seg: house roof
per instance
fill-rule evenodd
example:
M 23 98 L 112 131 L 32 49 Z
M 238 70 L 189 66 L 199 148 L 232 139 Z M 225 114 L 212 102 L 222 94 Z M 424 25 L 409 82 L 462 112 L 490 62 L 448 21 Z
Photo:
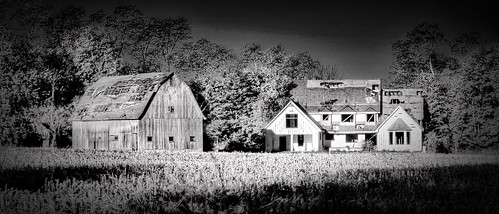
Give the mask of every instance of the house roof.
M 295 106 L 306 118 L 308 120 L 318 128 L 318 129 L 323 130 L 325 129 L 317 122 L 311 116 L 300 104 L 293 101 L 289 101 L 287 105 L 281 109 L 281 111 L 277 114 L 274 117 L 265 127 L 266 130 L 279 116 L 280 115 L 291 105 Z
M 398 112 L 402 112 L 404 114 L 408 115 L 410 119 L 412 119 L 415 125 L 416 124 L 422 131 L 423 129 L 417 121 L 402 108 L 402 106 L 398 106 L 395 110 L 393 110 L 389 116 L 384 119 L 382 123 L 376 128 L 376 131 L 378 131 L 378 129 L 384 126 L 390 118 L 394 116 Z
M 372 84 L 379 84 L 379 80 L 360 80 L 356 81 L 350 80 L 298 80 L 294 83 L 298 86 L 292 90 L 291 93 L 295 102 L 299 102 L 303 106 L 317 106 L 321 106 L 329 102 L 329 106 L 346 105 L 353 105 L 366 104 L 375 106 L 380 104 L 379 103 L 377 92 L 372 91 Z M 333 84 L 338 84 L 340 83 L 344 84 L 338 87 L 329 85 Z M 348 81 L 352 81 L 352 84 L 348 84 Z
M 142 74 L 104 77 L 100 79 L 88 88 L 85 93 L 81 98 L 72 117 L 73 120 L 101 120 L 134 119 L 139 119 L 144 112 L 157 91 L 163 83 L 173 76 L 173 73 L 144 73 Z
M 311 106 L 309 105 L 303 106 L 309 113 L 324 112 L 322 113 L 329 112 L 347 112 L 345 107 L 347 107 L 354 110 L 350 111 L 357 112 L 380 112 L 380 106 L 375 104 L 376 105 L 372 105 L 366 104 L 368 105 L 343 105 L 323 106 Z
M 388 131 L 411 131 L 412 129 L 400 118 L 398 118 L 388 129 Z

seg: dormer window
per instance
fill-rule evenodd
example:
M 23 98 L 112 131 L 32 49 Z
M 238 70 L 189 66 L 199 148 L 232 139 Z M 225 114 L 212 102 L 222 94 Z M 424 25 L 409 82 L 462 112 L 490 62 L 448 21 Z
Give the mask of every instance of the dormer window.
M 369 122 L 374 123 L 375 121 L 375 114 L 367 114 L 367 118 L 366 122 Z
M 323 114 L 322 117 L 322 121 L 328 121 L 330 116 L 331 115 L 325 114 Z
M 352 114 L 342 114 L 341 117 L 341 121 L 344 123 L 350 123 L 354 121 L 354 115 Z

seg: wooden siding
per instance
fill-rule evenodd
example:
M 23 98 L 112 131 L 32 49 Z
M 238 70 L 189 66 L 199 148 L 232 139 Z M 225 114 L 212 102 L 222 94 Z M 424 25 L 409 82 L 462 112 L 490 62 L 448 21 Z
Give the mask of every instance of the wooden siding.
M 183 82 L 173 75 L 160 86 L 145 106 L 141 117 L 136 120 L 75 120 L 72 122 L 73 128 L 73 148 L 86 149 L 100 149 L 105 150 L 128 149 L 137 149 L 141 150 L 150 149 L 192 150 L 203 151 L 203 121 L 204 117 L 189 87 Z M 169 137 L 173 137 L 173 141 L 170 141 Z
M 140 121 L 139 127 L 141 131 L 139 135 L 139 146 L 145 149 L 165 149 L 182 150 L 189 149 L 203 151 L 203 115 L 189 87 L 183 82 L 174 76 L 168 80 L 160 87 L 143 118 Z M 173 143 L 169 141 L 170 136 L 174 138 Z M 192 136 L 196 141 L 190 142 Z M 148 137 L 152 138 L 152 141 L 148 141 Z
M 382 123 L 378 130 L 377 140 L 377 144 L 376 148 L 377 150 L 400 151 L 422 151 L 422 130 L 418 123 L 401 108 L 397 108 L 387 120 Z M 389 136 L 390 132 L 388 129 L 399 117 L 412 129 L 410 132 L 410 141 L 408 145 L 406 144 L 399 145 L 394 142 L 391 146 L 389 143 Z
M 271 151 L 279 149 L 279 136 L 287 136 L 287 142 L 289 143 L 291 139 L 291 136 L 293 136 L 293 146 L 292 148 L 287 145 L 287 150 L 296 151 L 297 149 L 304 150 L 305 148 L 298 148 L 297 139 L 295 139 L 297 135 L 306 135 L 311 136 L 306 138 L 307 146 L 307 151 L 317 151 L 322 148 L 322 142 L 323 141 L 319 140 L 321 133 L 321 129 L 316 127 L 316 125 L 312 122 L 312 118 L 310 118 L 305 114 L 298 108 L 293 105 L 288 105 L 272 122 L 267 128 L 265 137 L 266 143 L 266 151 Z M 286 114 L 298 114 L 297 128 L 286 128 Z
M 73 148 L 82 149 L 98 149 L 103 150 L 132 149 L 136 149 L 137 136 L 138 130 L 138 120 L 111 120 L 107 121 L 72 121 L 73 126 L 72 135 Z M 115 135 L 118 139 L 114 139 Z

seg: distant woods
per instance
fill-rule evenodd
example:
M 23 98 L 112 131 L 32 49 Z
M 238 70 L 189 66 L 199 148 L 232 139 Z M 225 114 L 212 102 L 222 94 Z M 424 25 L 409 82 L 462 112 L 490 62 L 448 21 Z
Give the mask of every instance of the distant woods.
M 205 39 L 193 40 L 191 33 L 191 25 L 185 17 L 149 17 L 133 6 L 118 6 L 110 14 L 101 11 L 89 13 L 82 8 L 71 6 L 59 8 L 40 0 L 0 1 L 0 121 L 0 143 L 4 145 L 62 147 L 70 146 L 71 126 L 68 120 L 73 110 L 73 105 L 88 86 L 103 76 L 153 72 L 176 72 L 190 85 L 206 117 L 205 128 L 208 140 L 220 147 L 228 149 L 249 150 L 258 149 L 262 138 L 261 128 L 289 99 L 294 79 L 327 79 L 342 78 L 335 66 L 323 65 L 306 52 L 288 53 L 280 44 L 266 49 L 255 43 L 250 43 L 235 51 Z
M 447 38 L 436 25 L 425 23 L 415 27 L 412 31 L 408 32 L 404 38 L 393 43 L 393 51 L 394 61 L 389 74 L 391 87 L 403 87 L 422 88 L 425 92 L 426 109 L 425 144 L 437 151 L 444 152 L 455 151 L 461 149 L 478 149 L 499 148 L 499 59 L 498 44 L 489 44 L 482 39 L 478 33 L 466 33 L 455 38 Z

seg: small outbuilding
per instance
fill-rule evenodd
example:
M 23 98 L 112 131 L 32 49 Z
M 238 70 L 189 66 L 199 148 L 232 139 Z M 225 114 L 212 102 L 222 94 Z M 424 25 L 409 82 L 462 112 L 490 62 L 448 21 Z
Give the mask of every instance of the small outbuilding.
M 377 133 L 377 150 L 382 151 L 382 150 L 393 151 L 422 151 L 423 146 L 422 141 L 422 134 L 423 130 L 419 123 L 412 117 L 399 105 L 376 129 Z
M 72 148 L 89 149 L 114 150 L 124 149 L 139 150 L 203 150 L 203 114 L 187 84 L 181 80 L 173 73 L 146 73 L 142 74 L 103 77 L 89 87 L 81 98 L 72 117 Z

